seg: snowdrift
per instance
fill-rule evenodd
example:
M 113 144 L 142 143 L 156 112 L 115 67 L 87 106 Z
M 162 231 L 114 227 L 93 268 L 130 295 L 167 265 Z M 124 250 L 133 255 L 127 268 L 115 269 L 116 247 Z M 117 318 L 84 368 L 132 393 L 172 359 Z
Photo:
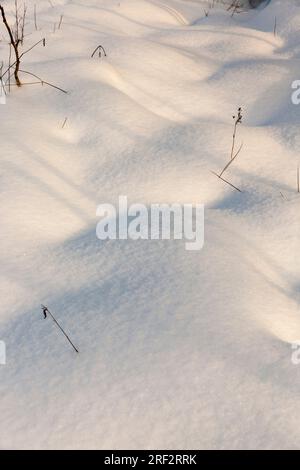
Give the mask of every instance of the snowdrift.
M 30 84 L 12 88 L 1 108 L 1 169 L 0 202 L 1 231 L 0 338 L 7 346 L 6 366 L 0 364 L 0 447 L 4 449 L 138 449 L 246 449 L 299 448 L 300 368 L 292 362 L 293 344 L 300 339 L 299 293 L 299 195 L 297 191 L 297 168 L 299 164 L 299 108 L 291 102 L 292 83 L 299 78 L 300 9 L 297 2 L 273 0 L 268 7 L 232 15 L 220 5 L 206 11 L 199 2 L 184 0 L 92 0 L 86 1 L 46 0 L 37 4 L 37 30 L 34 24 L 34 1 L 29 1 L 24 50 L 46 36 L 46 48 L 38 47 L 24 57 L 23 68 L 68 91 L 66 95 L 50 87 Z M 99 241 L 96 237 L 96 207 L 101 203 L 117 203 L 119 195 L 127 195 L 130 203 L 205 203 L 205 246 L 200 252 L 187 252 L 182 241 Z M 239 106 L 243 107 L 243 124 L 239 127 L 238 140 L 244 146 L 225 176 L 243 192 L 236 191 L 211 173 L 221 171 L 230 156 L 233 116 Z M 77 356 L 50 321 L 44 319 L 39 304 L 47 305 L 81 351 Z M 7 31 L 1 26 L 0 56 L 8 63 Z M 106 49 L 107 57 L 90 56 L 99 43 Z M 5 1 L 6 11 L 13 11 L 13 1 Z M 22 74 L 23 83 L 33 81 Z

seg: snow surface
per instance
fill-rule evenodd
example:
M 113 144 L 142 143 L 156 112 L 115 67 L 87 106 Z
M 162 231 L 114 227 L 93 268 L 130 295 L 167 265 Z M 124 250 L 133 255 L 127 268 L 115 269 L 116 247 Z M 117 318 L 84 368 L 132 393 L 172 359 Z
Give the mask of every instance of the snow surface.
M 0 448 L 39 449 L 151 449 L 249 449 L 300 448 L 300 366 L 291 364 L 292 343 L 300 338 L 299 286 L 299 219 L 300 197 L 297 193 L 297 168 L 300 148 L 299 123 L 300 108 L 291 103 L 291 83 L 300 78 L 300 9 L 297 0 L 272 0 L 268 7 L 231 16 L 222 5 L 214 8 L 205 16 L 206 1 L 186 0 L 63 0 L 27 1 L 28 13 L 24 50 L 46 36 L 46 47 L 39 46 L 24 57 L 23 68 L 69 91 L 66 95 L 50 87 L 30 85 L 12 89 L 5 105 L 0 105 L 1 125 L 0 215 L 1 219 L 0 339 L 7 345 L 7 364 L 0 366 Z M 101 203 L 116 203 L 119 195 L 127 195 L 130 203 L 204 203 L 206 207 L 205 247 L 199 252 L 186 252 L 183 241 L 99 241 L 96 237 L 96 207 Z M 244 192 L 239 193 L 211 174 L 224 168 L 230 154 L 233 114 L 240 105 L 244 111 L 243 123 L 238 129 L 238 141 L 245 145 L 225 176 Z M 80 351 L 77 356 L 50 319 L 44 321 L 39 304 L 46 304 L 65 328 Z M 7 33 L 1 24 L 0 56 L 7 65 Z M 107 58 L 90 57 L 98 44 L 105 46 Z M 1 1 L 9 13 L 13 8 L 13 0 Z M 34 28 L 33 9 L 36 2 L 38 30 Z M 54 28 L 64 14 L 60 31 Z M 22 74 L 24 83 L 33 78 Z M 276 16 L 278 33 L 273 33 Z

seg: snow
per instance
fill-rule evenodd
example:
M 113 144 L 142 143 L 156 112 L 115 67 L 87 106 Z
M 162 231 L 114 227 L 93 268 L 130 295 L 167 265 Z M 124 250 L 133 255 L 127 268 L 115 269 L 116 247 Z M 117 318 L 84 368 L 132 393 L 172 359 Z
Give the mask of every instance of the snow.
M 1 107 L 1 171 L 0 340 L 6 342 L 6 365 L 0 365 L 0 449 L 294 449 L 300 446 L 300 368 L 291 362 L 292 344 L 300 338 L 299 293 L 299 195 L 297 191 L 297 170 L 300 144 L 298 126 L 300 108 L 291 103 L 292 81 L 299 79 L 300 1 L 272 0 L 268 7 L 232 15 L 218 4 L 205 16 L 206 1 L 186 0 L 57 0 L 37 2 L 37 32 L 33 20 L 34 1 L 27 1 L 28 13 L 24 50 L 45 36 L 46 47 L 39 46 L 25 56 L 21 67 L 68 91 L 67 95 L 45 85 L 14 86 Z M 205 203 L 205 245 L 202 251 L 186 252 L 183 241 L 103 241 L 96 239 L 96 207 L 102 203 L 117 204 L 119 195 L 127 195 L 129 203 Z M 239 193 L 211 173 L 220 172 L 229 159 L 233 125 L 232 115 L 242 105 L 244 120 L 238 129 L 238 143 L 243 142 L 243 149 L 224 176 L 243 191 Z M 50 319 L 44 320 L 39 304 L 47 305 L 81 352 L 77 355 Z M 6 31 L 1 24 L 0 56 L 7 65 L 8 51 Z M 90 56 L 99 43 L 106 49 L 107 57 Z M 13 9 L 13 0 L 1 1 L 9 14 Z M 62 14 L 62 28 L 54 30 Z M 24 83 L 33 77 L 21 74 Z M 275 16 L 278 28 L 274 36 Z

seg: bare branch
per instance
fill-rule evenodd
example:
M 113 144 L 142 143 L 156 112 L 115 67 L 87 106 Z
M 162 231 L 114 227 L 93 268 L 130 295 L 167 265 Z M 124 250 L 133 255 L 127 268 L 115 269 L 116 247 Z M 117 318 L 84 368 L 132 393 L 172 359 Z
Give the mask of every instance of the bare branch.
M 241 193 L 242 191 L 238 188 L 228 181 L 226 180 L 222 177 L 216 173 L 212 171 L 210 172 L 212 173 L 224 182 L 226 183 L 236 190 Z
M 44 80 L 38 76 L 30 72 L 24 70 L 20 70 L 20 72 L 30 75 L 38 79 L 42 85 L 44 84 L 56 89 L 66 94 L 68 94 L 69 93 L 65 90 Z
M 97 46 L 95 50 L 93 52 L 91 56 L 91 58 L 93 58 L 96 52 L 99 51 L 98 56 L 100 59 L 102 55 L 102 50 L 105 57 L 107 56 L 107 55 L 105 50 L 102 45 L 98 45 L 100 46 Z

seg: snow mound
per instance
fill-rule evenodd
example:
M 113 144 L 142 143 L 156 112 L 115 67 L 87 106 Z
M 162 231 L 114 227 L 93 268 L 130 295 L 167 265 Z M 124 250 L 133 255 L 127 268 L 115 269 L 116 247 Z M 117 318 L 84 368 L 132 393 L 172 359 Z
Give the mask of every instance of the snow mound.
M 296 0 L 272 1 L 267 8 L 232 15 L 220 5 L 206 12 L 203 2 L 187 0 L 54 0 L 37 2 L 37 31 L 33 19 L 34 1 L 28 1 L 28 21 L 24 49 L 46 36 L 46 48 L 38 47 L 24 57 L 23 68 L 66 90 L 66 95 L 48 86 L 13 87 L 5 106 L 1 106 L 1 163 L 0 210 L 1 223 L 0 337 L 7 345 L 7 364 L 0 367 L 1 418 L 0 447 L 26 449 L 83 448 L 142 449 L 244 449 L 299 448 L 300 368 L 291 363 L 292 343 L 300 338 L 299 293 L 299 195 L 296 188 L 300 145 L 298 127 L 300 109 L 291 103 L 291 83 L 299 77 L 300 8 Z M 199 252 L 186 252 L 182 241 L 100 241 L 96 239 L 96 207 L 101 203 L 117 203 L 118 195 L 127 195 L 129 202 L 154 203 L 203 203 L 206 207 L 205 247 Z M 238 143 L 243 142 L 242 152 L 226 172 L 226 177 L 243 192 L 239 193 L 213 175 L 227 164 L 230 153 L 233 121 L 232 115 L 240 105 L 243 109 L 244 121 L 238 130 Z M 51 321 L 43 319 L 39 304 L 47 304 L 80 350 L 77 356 Z M 8 48 L 5 28 L 1 27 L 0 55 L 7 62 Z M 106 49 L 107 57 L 90 56 L 100 43 Z M 13 10 L 13 0 L 3 2 L 8 12 Z M 21 73 L 24 83 L 32 79 Z M 63 14 L 62 28 L 56 27 Z

